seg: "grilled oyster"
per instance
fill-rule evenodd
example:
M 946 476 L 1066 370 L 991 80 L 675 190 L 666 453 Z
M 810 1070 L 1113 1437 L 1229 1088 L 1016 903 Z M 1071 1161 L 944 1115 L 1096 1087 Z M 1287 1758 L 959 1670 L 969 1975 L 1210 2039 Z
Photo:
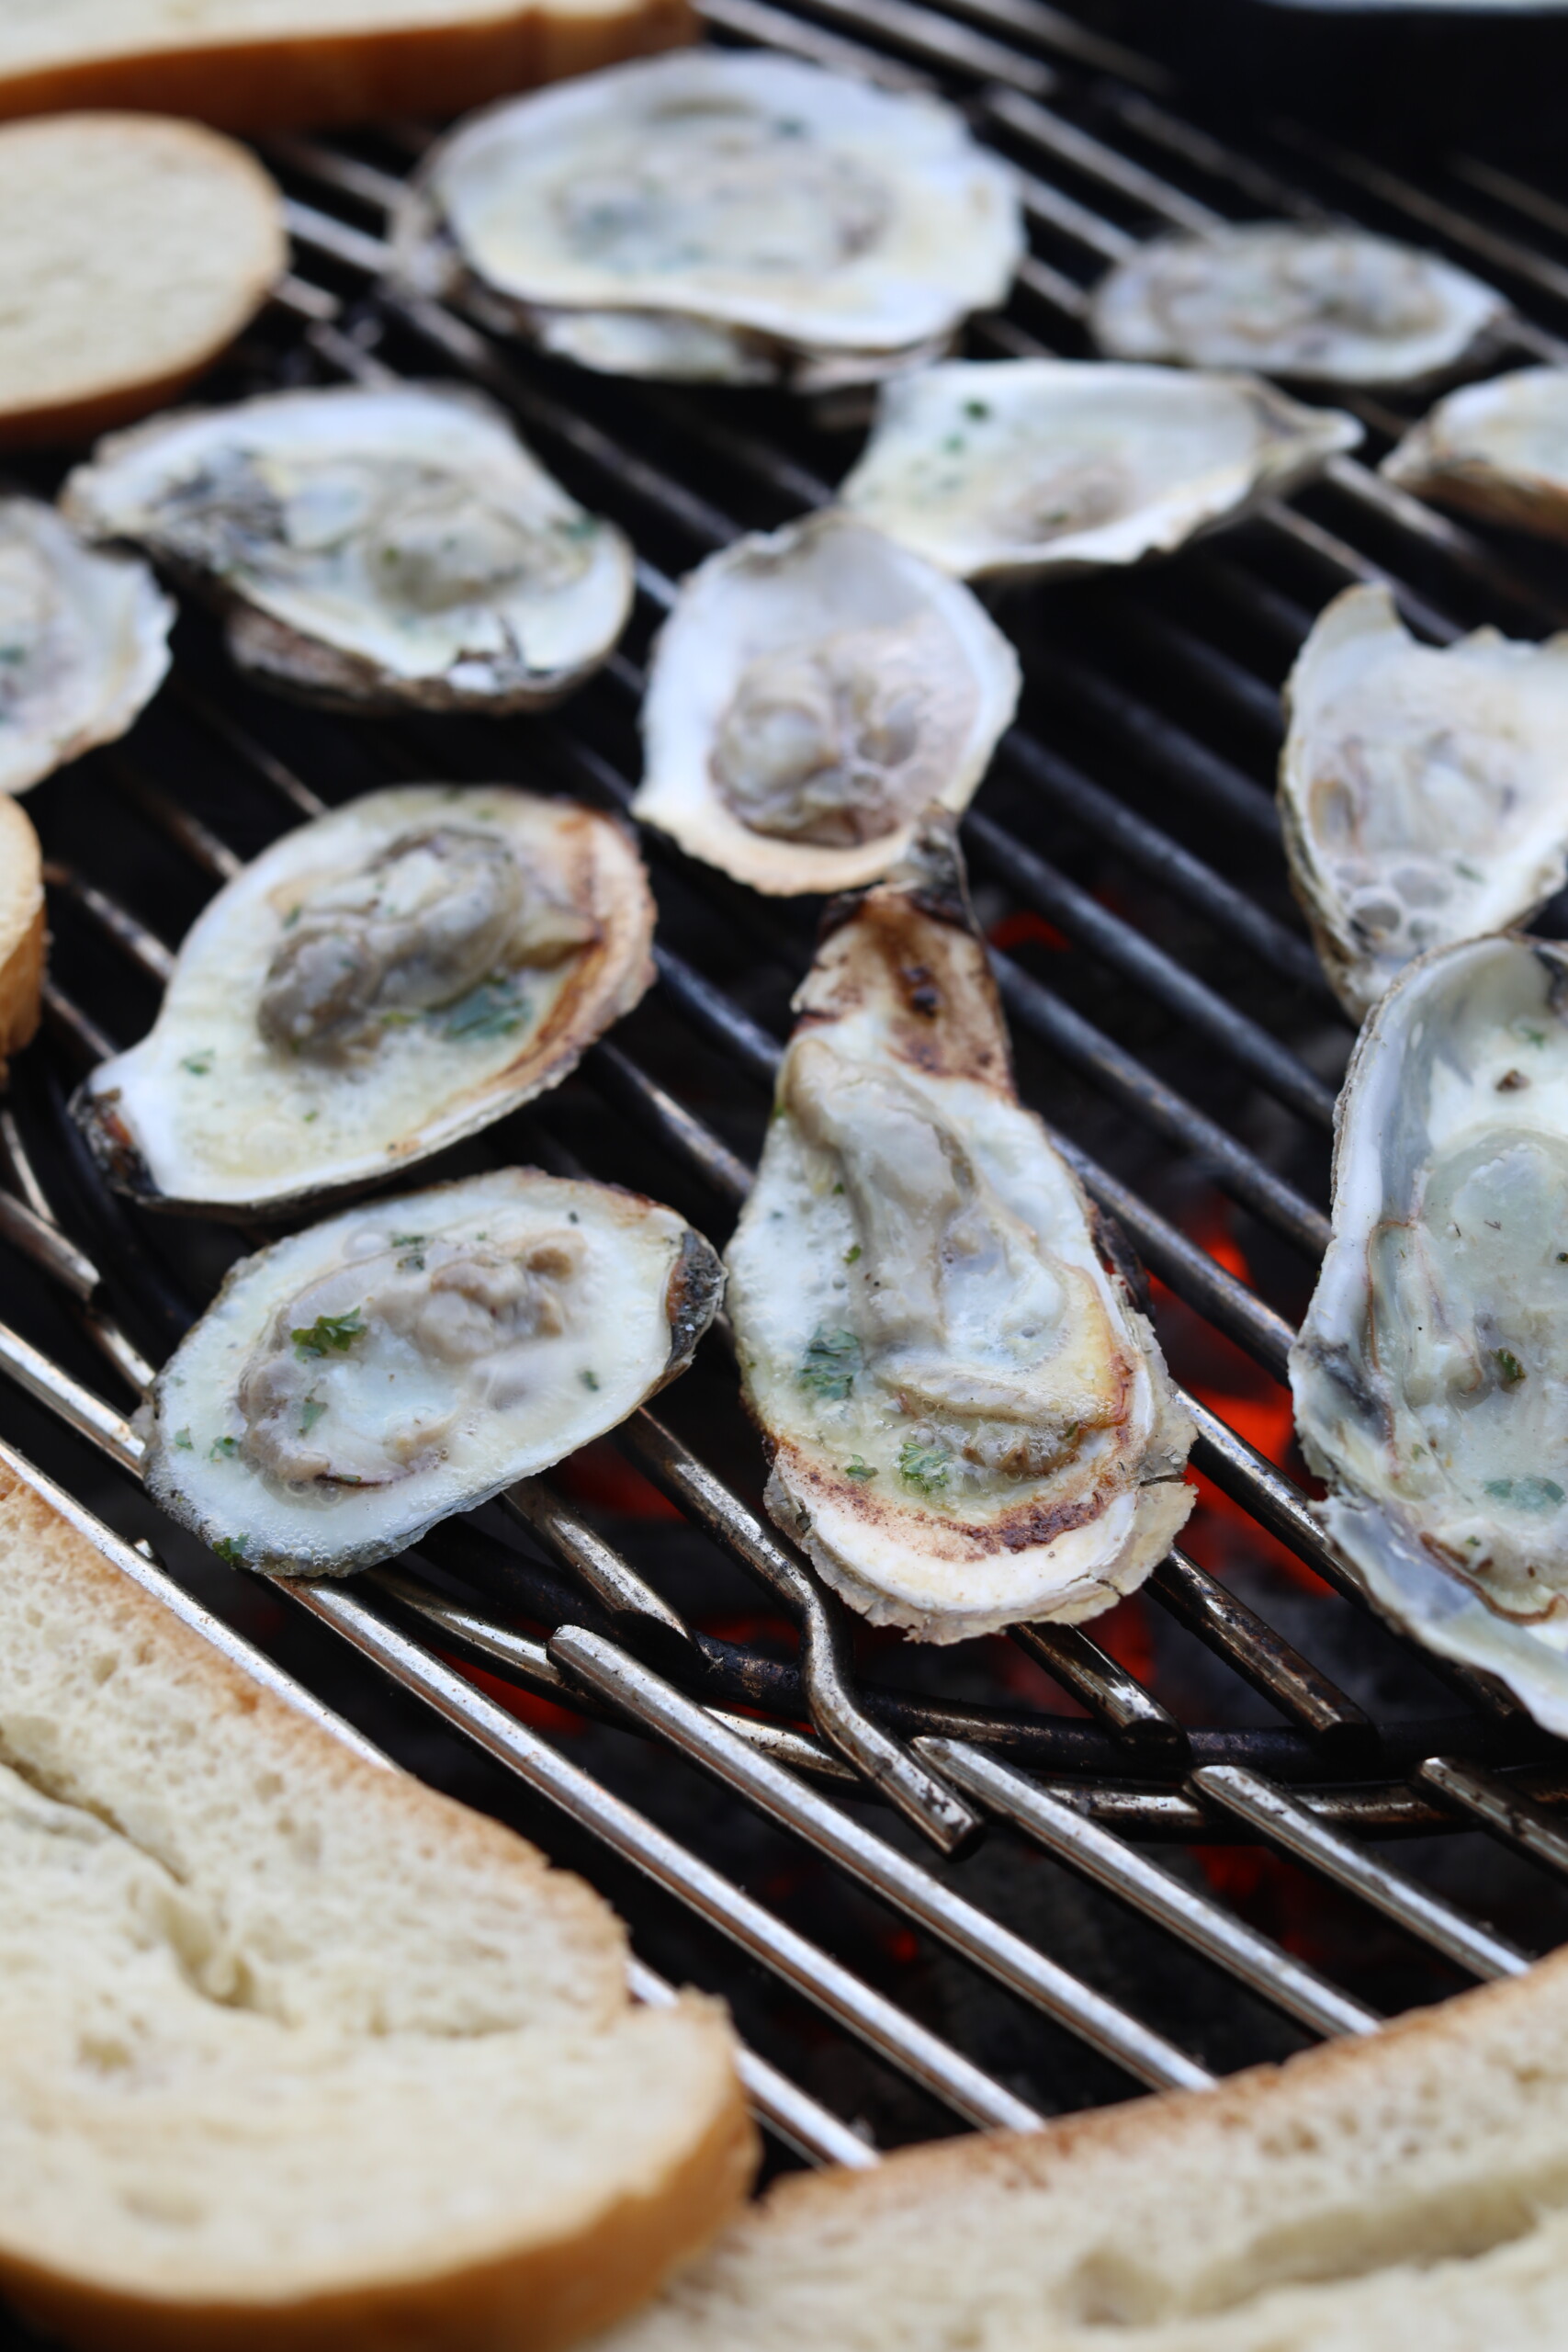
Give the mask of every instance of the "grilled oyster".
M 1506 315 L 1508 304 L 1497 291 L 1435 255 L 1360 231 L 1263 221 L 1198 235 L 1159 236 L 1114 266 L 1094 291 L 1090 327 L 1100 350 L 1114 359 L 1174 361 L 1206 368 L 1244 368 L 1306 381 L 1349 385 L 1413 384 L 1447 372 L 1468 358 L 1483 336 Z
M 1568 1734 L 1568 952 L 1552 944 L 1503 935 L 1449 946 L 1411 964 L 1377 1005 L 1357 1047 L 1338 1108 L 1332 1244 L 1290 1363 L 1297 1426 L 1308 1460 L 1332 1490 L 1316 1513 L 1382 1611 L 1441 1655 L 1498 1674 L 1549 1729 Z
M 133 540 L 229 608 L 229 647 L 238 664 L 268 684 L 340 708 L 417 707 L 501 715 L 559 700 L 608 658 L 626 621 L 633 592 L 632 553 L 619 531 L 578 506 L 521 443 L 503 413 L 464 387 L 410 385 L 378 391 L 351 386 L 265 396 L 229 409 L 184 412 L 108 437 L 66 483 L 64 510 L 91 537 Z
M 144 1473 L 156 1499 L 233 1562 L 279 1574 L 341 1575 L 392 1555 L 448 1514 L 476 1505 L 613 1427 L 686 1367 L 722 1296 L 722 1274 L 713 1249 L 670 1209 L 610 1186 L 513 1169 L 348 1210 L 243 1261 L 157 1379 Z
M 856 520 L 829 512 L 769 535 L 743 538 L 691 574 L 657 644 L 643 716 L 645 774 L 633 812 L 673 835 L 685 849 L 762 890 L 778 894 L 843 889 L 871 880 L 908 847 L 917 816 L 933 798 L 956 810 L 966 805 L 1016 705 L 1021 677 L 1014 651 L 969 592 Z
M 1330 604 L 1307 639 L 1287 684 L 1288 733 L 1280 763 L 1279 796 L 1293 889 L 1308 917 L 1323 967 L 1346 1009 L 1358 1022 L 1403 965 L 1427 948 L 1526 919 L 1561 887 L 1568 871 L 1568 634 L 1540 644 L 1510 642 L 1486 628 L 1443 650 L 1417 643 L 1403 627 L 1386 589 L 1355 587 Z
M 892 95 L 774 54 L 695 51 L 615 67 L 495 107 L 466 122 L 426 158 L 394 229 L 395 270 L 426 292 L 478 288 L 525 332 L 589 366 L 639 375 L 808 382 L 817 372 L 869 379 L 953 333 L 966 314 L 1003 300 L 1024 244 L 1012 172 L 973 143 L 958 113 L 930 98 Z
M 884 386 L 871 442 L 839 493 L 845 506 L 931 562 L 962 578 L 1068 572 L 1123 563 L 1177 548 L 1199 531 L 1235 519 L 1260 498 L 1285 494 L 1361 438 L 1360 425 L 1341 413 L 1304 408 L 1253 378 L 1098 363 L 1019 359 L 948 363 Z
M 113 1182 L 148 1204 L 231 1216 L 277 1215 L 339 1188 L 372 1182 L 472 1134 L 564 1078 L 590 1042 L 637 1001 L 649 982 L 653 907 L 640 863 L 621 825 L 584 808 L 509 788 L 401 786 L 367 796 L 281 838 L 213 899 L 187 936 L 154 1028 L 140 1045 L 99 1066 L 76 1097 L 75 1115 Z
M 1097 1243 L 1094 1215 L 1035 1117 L 1017 1102 L 1000 1006 L 966 900 L 952 819 L 935 810 L 896 876 L 829 915 L 815 966 L 795 1000 L 799 1019 L 784 1060 L 759 1176 L 729 1250 L 730 1303 L 747 1399 L 773 1453 L 767 1508 L 856 1609 L 933 1642 L 948 1642 L 1032 1617 L 1072 1622 L 1094 1615 L 1139 1583 L 1165 1553 L 1194 1499 L 1181 1475 L 1192 1426 L 1175 1400 L 1154 1335 Z
M 91 552 L 47 503 L 21 496 L 0 499 L 0 792 L 21 793 L 94 746 L 114 741 L 127 731 L 162 683 L 169 663 L 167 640 L 175 612 L 143 563 L 130 556 Z
M 1508 373 L 1449 394 L 1384 459 L 1380 470 L 1391 481 L 1441 503 L 1555 538 L 1568 537 L 1568 368 L 1541 367 Z

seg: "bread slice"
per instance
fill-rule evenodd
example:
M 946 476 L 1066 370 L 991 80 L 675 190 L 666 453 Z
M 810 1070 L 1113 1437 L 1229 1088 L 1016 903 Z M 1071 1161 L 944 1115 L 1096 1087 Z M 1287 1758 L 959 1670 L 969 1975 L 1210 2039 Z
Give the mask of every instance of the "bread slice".
M 1410 2016 L 1369 2041 L 1326 2046 L 1202 2093 L 1165 2097 L 1052 2124 L 1036 2136 L 964 2140 L 892 2157 L 875 2171 L 788 2180 L 647 2312 L 602 2342 L 602 2352 L 1561 2352 L 1568 2333 L 1568 1954 L 1510 1982 Z
M 497 96 L 691 40 L 696 26 L 691 0 L 0 0 L 0 119 L 86 106 L 131 107 L 189 115 L 229 129 L 254 130 L 408 115 L 429 117 L 454 113 Z
M 0 1084 L 6 1080 L 7 1058 L 28 1044 L 38 1029 L 47 938 L 39 844 L 30 822 L 16 800 L 0 794 Z
M 722 2012 L 696 1996 L 663 2010 L 631 2006 L 623 1931 L 602 1900 L 506 1830 L 358 1756 L 234 1667 L 115 1566 L 0 1463 L 0 2293 L 69 2344 L 142 2352 L 518 2352 L 563 2344 L 634 2305 L 731 2212 L 754 2155 Z
M 77 441 L 167 402 L 213 362 L 254 315 L 288 266 L 281 194 L 261 166 L 239 145 L 197 125 L 142 114 L 65 114 L 0 130 L 0 447 L 27 447 Z M 52 8 L 36 21 L 56 22 Z

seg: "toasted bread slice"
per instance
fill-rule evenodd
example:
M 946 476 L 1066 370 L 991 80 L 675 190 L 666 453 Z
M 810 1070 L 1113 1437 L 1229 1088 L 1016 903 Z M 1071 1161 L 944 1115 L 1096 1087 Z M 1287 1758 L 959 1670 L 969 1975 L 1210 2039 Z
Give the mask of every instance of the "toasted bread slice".
M 75 442 L 167 402 L 210 365 L 258 310 L 288 265 L 281 196 L 267 174 L 242 147 L 197 125 L 139 114 L 67 114 L 0 128 L 0 447 Z
M 711 2234 L 742 2194 L 754 2154 L 722 2012 L 696 1996 L 663 2010 L 632 2007 L 621 1927 L 597 1895 L 509 1832 L 361 1756 L 228 1660 L 106 1557 L 0 1458 L 0 2292 L 69 2345 L 143 2352 L 519 2352 L 562 2345 L 630 2307 Z
M 15 800 L 0 793 L 0 1083 L 5 1080 L 8 1057 L 30 1043 L 39 1024 L 46 945 L 45 907 L 39 844 L 29 820 Z
M 690 0 L 0 0 L 0 119 L 81 107 L 130 107 L 188 115 L 228 129 L 252 130 L 400 116 L 448 115 L 497 96 L 691 40 L 696 24 Z

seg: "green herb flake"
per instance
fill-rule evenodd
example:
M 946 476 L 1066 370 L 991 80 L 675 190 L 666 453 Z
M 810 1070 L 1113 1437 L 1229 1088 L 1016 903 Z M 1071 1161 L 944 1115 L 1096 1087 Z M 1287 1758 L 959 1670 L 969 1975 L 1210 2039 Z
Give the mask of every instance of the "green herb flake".
M 423 1245 L 426 1238 L 423 1233 L 392 1234 L 389 1238 L 389 1246 L 396 1250 L 418 1249 Z
M 238 1453 L 239 1440 L 230 1434 L 215 1439 L 209 1451 L 209 1460 L 231 1459 Z
M 359 1308 L 355 1307 L 344 1315 L 337 1317 L 321 1316 L 312 1326 L 293 1329 L 291 1336 L 296 1353 L 301 1360 L 321 1359 L 331 1353 L 346 1353 L 355 1340 L 362 1336 L 366 1328 Z
M 830 1329 L 818 1325 L 807 1345 L 798 1375 L 800 1385 L 825 1400 L 841 1400 L 851 1394 L 855 1375 L 864 1367 L 861 1342 L 853 1331 L 840 1328 Z
M 1455 859 L 1454 864 L 1454 871 L 1461 877 L 1473 883 L 1481 883 L 1484 878 L 1481 872 L 1465 861 Z
M 293 905 L 285 917 L 282 927 L 286 930 L 291 930 L 300 920 L 303 910 L 303 902 Z
M 951 1458 L 946 1449 L 939 1444 L 925 1444 L 916 1439 L 907 1439 L 901 1446 L 898 1460 L 898 1474 L 906 1483 L 929 1498 L 945 1492 L 950 1475 Z
M 194 1450 L 193 1441 L 190 1430 L 187 1425 L 176 1432 L 173 1442 L 175 1447 L 181 1450 Z
M 400 1257 L 396 1262 L 398 1271 L 412 1272 L 423 1272 L 426 1261 L 423 1253 L 419 1251 L 412 1251 Z
M 1511 1389 L 1522 1383 L 1526 1376 L 1525 1369 L 1507 1349 L 1494 1350 L 1494 1357 L 1498 1368 L 1503 1386 L 1506 1389 Z
M 845 1474 L 850 1477 L 858 1481 L 866 1481 L 874 1479 L 878 1476 L 876 1466 L 866 1464 L 858 1454 L 853 1456 L 845 1466 Z
M 591 1369 L 584 1368 L 579 1372 L 580 1382 L 586 1390 L 596 1393 L 599 1389 L 600 1384 L 596 1374 Z
M 964 401 L 964 414 L 974 421 L 982 421 L 989 417 L 991 412 L 989 404 L 983 400 L 972 398 Z
M 835 1182 L 832 1190 L 833 1196 L 842 1196 L 845 1189 L 842 1181 Z
M 1512 1023 L 1514 1034 L 1524 1041 L 1537 1047 L 1544 1047 L 1548 1041 L 1546 1032 L 1520 1019 Z
M 181 1067 L 192 1076 L 204 1077 L 210 1074 L 214 1062 L 214 1055 L 209 1048 L 182 1058 Z
M 952 433 L 945 436 L 940 445 L 944 454 L 953 455 L 962 454 L 967 446 L 963 434 Z
M 511 976 L 492 977 L 446 1010 L 441 1021 L 442 1034 L 448 1039 L 475 1042 L 503 1037 L 515 1032 L 523 1023 L 524 1013 L 518 984 Z
M 852 1266 L 859 1261 L 863 1254 L 862 1245 L 857 1244 L 852 1246 L 849 1250 L 845 1252 L 843 1263 L 847 1266 Z
M 301 1120 L 306 1124 L 314 1123 L 320 1116 L 319 1108 L 313 1108 L 303 1112 Z
M 1468 1548 L 1479 1548 L 1481 1538 L 1472 1535 L 1464 1539 Z
M 216 1555 L 230 1565 L 235 1566 L 243 1565 L 248 1544 L 248 1537 L 243 1534 L 235 1537 L 223 1537 L 216 1540 L 211 1546 Z
M 302 1403 L 299 1433 L 301 1437 L 308 1436 L 328 1409 L 326 1402 L 312 1395 L 308 1395 Z
M 1552 1479 L 1532 1475 L 1517 1479 L 1500 1478 L 1484 1481 L 1484 1492 L 1494 1499 L 1511 1502 L 1516 1508 L 1529 1511 L 1545 1511 L 1555 1508 L 1564 1501 L 1564 1489 Z

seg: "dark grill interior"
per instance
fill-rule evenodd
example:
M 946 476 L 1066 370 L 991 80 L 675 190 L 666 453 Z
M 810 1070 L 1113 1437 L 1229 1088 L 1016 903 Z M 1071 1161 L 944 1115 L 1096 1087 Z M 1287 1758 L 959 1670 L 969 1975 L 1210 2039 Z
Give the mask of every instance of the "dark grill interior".
M 1146 571 L 1012 594 L 998 608 L 1026 662 L 1026 704 L 965 828 L 973 876 L 1013 1027 L 1022 1091 L 1147 1266 L 1167 1353 L 1200 1412 L 1201 1510 L 1145 1591 L 1094 1624 L 921 1651 L 849 1622 L 761 1516 L 761 1464 L 720 1332 L 657 1412 L 351 1587 L 275 1589 L 226 1570 L 158 1516 L 136 1483 L 136 1390 L 248 1241 L 227 1228 L 134 1212 L 106 1193 L 64 1114 L 82 1068 L 150 1023 L 172 947 L 211 889 L 288 823 L 399 778 L 503 779 L 623 808 L 637 775 L 636 698 L 671 582 L 716 545 L 824 501 L 856 453 L 869 404 L 631 386 L 552 366 L 450 312 L 378 293 L 387 201 L 426 135 L 411 127 L 269 148 L 291 197 L 296 275 L 213 389 L 215 398 L 352 376 L 463 374 L 490 388 L 573 492 L 626 526 L 643 558 L 637 621 L 608 672 L 555 715 L 511 722 L 335 720 L 238 684 L 199 614 L 181 620 L 175 676 L 132 735 L 31 796 L 51 865 L 54 946 L 47 1036 L 17 1064 L 0 1125 L 9 1159 L 0 1433 L 412 1770 L 502 1815 L 602 1886 L 629 1918 L 644 1968 L 724 1991 L 747 2037 L 775 2156 L 873 2161 L 874 2147 L 1201 2079 L 1503 1973 L 1568 1935 L 1568 1759 L 1496 1690 L 1422 1657 L 1366 1613 L 1308 1517 L 1281 1367 L 1325 1238 L 1333 1094 L 1350 1043 L 1289 899 L 1270 791 L 1281 680 L 1316 610 L 1348 581 L 1388 579 L 1415 627 L 1443 640 L 1485 619 L 1529 636 L 1562 620 L 1557 557 L 1417 506 L 1368 470 L 1401 424 L 1393 402 L 1356 400 L 1370 442 L 1300 499 Z M 911 0 L 705 0 L 710 32 L 948 91 L 1025 171 L 1034 248 L 1007 313 L 973 326 L 973 354 L 1082 353 L 1084 288 L 1145 233 L 1269 212 L 1338 212 L 1450 252 L 1517 300 L 1508 366 L 1568 353 L 1568 191 L 1518 176 L 1497 141 L 1384 161 L 1288 126 L 1215 130 L 1165 67 L 1038 0 L 965 0 L 944 14 Z M 758 1150 L 790 993 L 810 957 L 815 909 L 756 898 L 647 841 L 660 910 L 659 987 L 564 1087 L 423 1176 L 519 1160 L 614 1179 L 671 1200 L 722 1244 Z M 971 1818 L 987 1838 L 954 1860 Z

